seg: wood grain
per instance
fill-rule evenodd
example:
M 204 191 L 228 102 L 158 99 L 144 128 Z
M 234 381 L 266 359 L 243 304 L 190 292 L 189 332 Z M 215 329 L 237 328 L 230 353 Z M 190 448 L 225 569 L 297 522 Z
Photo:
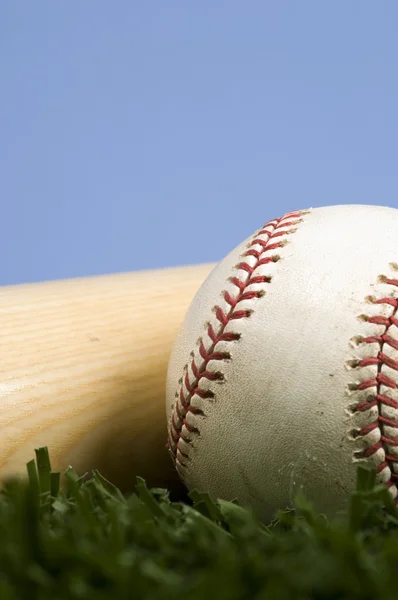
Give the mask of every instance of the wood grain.
M 180 484 L 165 447 L 167 435 L 164 394 L 167 365 L 172 343 L 192 298 L 214 265 L 193 266 L 0 287 L 0 480 L 11 475 L 26 476 L 26 462 L 35 457 L 34 448 L 48 446 L 53 470 L 63 472 L 70 464 L 81 475 L 95 468 L 125 493 L 133 489 L 136 475 L 144 477 L 150 486 L 178 489 Z

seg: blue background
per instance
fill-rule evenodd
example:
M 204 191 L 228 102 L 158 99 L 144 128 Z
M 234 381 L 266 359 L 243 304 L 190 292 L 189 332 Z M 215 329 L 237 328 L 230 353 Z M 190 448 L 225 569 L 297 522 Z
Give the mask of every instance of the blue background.
M 397 207 L 398 160 L 398 4 L 394 1 L 236 1 L 204 0 L 197 2 L 156 0 L 151 2 L 85 0 L 70 2 L 9 0 L 0 8 L 0 145 L 1 185 L 0 284 L 40 281 L 220 260 L 224 255 L 266 221 L 294 209 L 346 203 L 380 204 Z

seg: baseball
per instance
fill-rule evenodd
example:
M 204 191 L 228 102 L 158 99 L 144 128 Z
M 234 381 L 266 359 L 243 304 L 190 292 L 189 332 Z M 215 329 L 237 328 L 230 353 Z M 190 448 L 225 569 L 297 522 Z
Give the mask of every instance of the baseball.
M 380 206 L 358 205 L 338 205 L 292 212 L 271 220 L 233 250 L 212 270 L 192 301 L 175 340 L 168 366 L 166 396 L 169 452 L 181 479 L 188 488 L 208 492 L 213 499 L 238 500 L 242 506 L 251 507 L 265 522 L 274 518 L 276 510 L 294 506 L 295 495 L 301 490 L 320 512 L 331 518 L 346 506 L 356 486 L 357 464 L 366 463 L 376 466 L 378 482 L 386 485 L 392 497 L 397 500 L 398 423 L 398 210 Z

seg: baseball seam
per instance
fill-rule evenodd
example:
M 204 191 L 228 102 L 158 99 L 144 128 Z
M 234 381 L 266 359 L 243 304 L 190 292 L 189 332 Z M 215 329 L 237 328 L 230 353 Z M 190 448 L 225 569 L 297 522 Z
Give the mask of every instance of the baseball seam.
M 379 481 L 385 484 L 389 490 L 396 503 L 398 503 L 398 475 L 395 471 L 395 467 L 398 463 L 398 454 L 394 454 L 392 449 L 398 447 L 398 401 L 382 392 L 384 387 L 395 391 L 398 387 L 397 382 L 382 372 L 386 367 L 398 372 L 398 361 L 387 355 L 387 346 L 398 351 L 398 340 L 391 335 L 393 327 L 398 327 L 398 299 L 393 297 L 382 297 L 377 299 L 370 295 L 366 301 L 376 305 L 382 305 L 392 307 L 390 316 L 378 315 L 359 315 L 359 320 L 378 326 L 384 326 L 384 332 L 380 335 L 373 335 L 365 337 L 359 336 L 353 338 L 352 343 L 356 346 L 363 344 L 378 344 L 376 355 L 359 359 L 350 360 L 347 364 L 350 368 L 359 369 L 375 365 L 377 369 L 376 376 L 349 385 L 350 390 L 359 392 L 370 389 L 369 396 L 364 400 L 360 400 L 347 412 L 354 417 L 358 415 L 372 419 L 362 427 L 352 428 L 351 433 L 351 439 L 355 442 L 362 443 L 362 448 L 354 452 L 354 459 L 359 462 L 371 460 L 376 466 Z M 398 279 L 390 278 L 382 274 L 378 281 L 398 288 Z M 398 264 L 390 263 L 392 270 L 398 271 Z
M 265 295 L 265 289 L 247 290 L 249 286 L 255 284 L 265 285 L 271 283 L 271 277 L 255 275 L 254 271 L 264 264 L 281 260 L 279 254 L 268 254 L 288 244 L 287 236 L 296 231 L 295 226 L 304 220 L 300 218 L 311 211 L 294 211 L 286 214 L 280 218 L 269 221 L 255 234 L 248 247 L 241 257 L 241 261 L 233 268 L 243 274 L 228 279 L 239 289 L 235 297 L 225 290 L 221 293 L 230 309 L 226 312 L 217 304 L 213 309 L 219 325 L 215 331 L 210 323 L 204 324 L 212 344 L 206 348 L 202 338 L 198 339 L 198 352 L 203 362 L 198 366 L 194 351 L 190 355 L 191 359 L 190 366 L 194 379 L 190 381 L 187 362 L 184 368 L 185 374 L 178 382 L 179 387 L 175 394 L 175 400 L 169 422 L 167 447 L 177 469 L 182 475 L 190 458 L 185 448 L 192 447 L 192 437 L 201 435 L 199 429 L 188 422 L 187 415 L 189 414 L 205 416 L 204 412 L 191 404 L 194 394 L 203 399 L 214 399 L 215 393 L 208 389 L 203 389 L 199 384 L 204 379 L 223 383 L 224 376 L 221 370 L 215 371 L 208 368 L 210 361 L 217 361 L 221 366 L 223 361 L 232 359 L 229 352 L 217 352 L 216 347 L 218 342 L 231 342 L 240 340 L 240 334 L 225 331 L 227 325 L 238 319 L 249 318 L 254 309 L 238 310 L 238 304 L 243 301 L 255 301 Z M 243 258 L 253 256 L 255 261 L 252 266 Z M 185 452 L 181 446 L 181 442 L 184 442 Z

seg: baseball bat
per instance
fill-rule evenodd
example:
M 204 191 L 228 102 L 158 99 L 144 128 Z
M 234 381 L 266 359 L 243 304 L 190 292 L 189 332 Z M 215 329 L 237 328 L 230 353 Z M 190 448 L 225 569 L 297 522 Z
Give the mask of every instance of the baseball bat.
M 64 471 L 70 464 L 80 476 L 96 469 L 123 492 L 132 491 L 137 475 L 142 476 L 150 487 L 163 487 L 179 492 L 181 484 L 166 450 L 167 430 L 165 407 L 165 384 L 168 360 L 174 338 L 192 298 L 215 264 L 197 265 L 0 287 L 0 481 L 11 476 L 27 477 L 26 463 L 34 458 L 34 449 L 48 445 L 53 471 Z

